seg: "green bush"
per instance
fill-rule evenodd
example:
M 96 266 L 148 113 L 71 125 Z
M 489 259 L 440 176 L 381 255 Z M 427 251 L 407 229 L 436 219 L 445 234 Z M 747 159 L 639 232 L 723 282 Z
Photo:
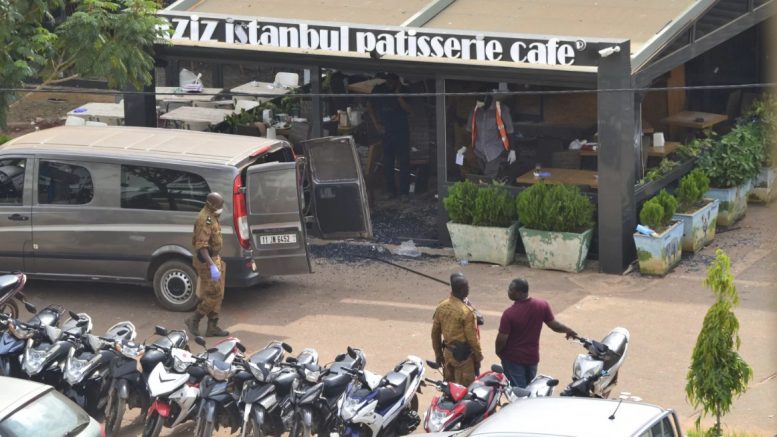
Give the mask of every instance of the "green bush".
M 565 185 L 553 185 L 542 183 L 537 183 L 526 189 L 519 194 L 516 201 L 518 215 L 523 226 L 536 230 L 559 232 L 582 232 L 592 227 L 594 222 L 594 206 L 588 197 L 581 193 L 577 187 Z
M 10 141 L 11 138 L 9 136 L 2 134 L 0 134 L 0 145 L 5 143 L 9 141 Z
M 473 224 L 473 214 L 475 210 L 475 205 L 478 188 L 475 184 L 467 180 L 455 183 L 448 191 L 447 195 L 443 200 L 443 204 L 451 221 L 455 223 L 468 225 Z
M 700 156 L 699 165 L 709 177 L 711 186 L 719 188 L 729 188 L 738 186 L 757 175 L 765 156 L 765 151 L 762 128 L 759 124 L 751 121 L 741 121 L 731 131 L 712 143 L 710 148 Z
M 640 212 L 640 223 L 659 233 L 668 226 L 677 208 L 677 200 L 663 188 L 659 194 L 645 202 Z
M 502 227 L 508 227 L 516 221 L 516 214 L 515 203 L 512 195 L 504 186 L 495 184 L 490 186 L 480 188 L 477 192 L 473 217 L 473 225 L 481 226 Z
M 677 198 L 681 212 L 688 212 L 694 210 L 702 200 L 703 196 L 709 189 L 709 179 L 705 173 L 700 169 L 695 169 L 680 180 L 678 188 L 676 191 Z

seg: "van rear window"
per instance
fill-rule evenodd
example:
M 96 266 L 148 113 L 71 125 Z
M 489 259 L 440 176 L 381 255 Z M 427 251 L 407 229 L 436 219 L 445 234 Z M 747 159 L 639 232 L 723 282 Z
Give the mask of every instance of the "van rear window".
M 121 207 L 129 209 L 161 210 L 174 211 L 190 211 L 197 212 L 203 207 L 210 189 L 206 181 L 199 175 L 183 171 L 156 167 L 121 165 Z

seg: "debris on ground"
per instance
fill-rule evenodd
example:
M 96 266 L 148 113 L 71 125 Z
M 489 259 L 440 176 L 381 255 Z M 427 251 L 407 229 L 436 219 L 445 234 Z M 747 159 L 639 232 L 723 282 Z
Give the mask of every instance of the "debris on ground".
M 419 252 L 419 255 L 411 260 L 404 257 L 395 256 L 392 252 L 380 244 L 368 244 L 345 241 L 319 245 L 310 245 L 310 249 L 311 255 L 315 258 L 325 259 L 349 264 L 371 262 L 373 258 L 387 261 L 396 260 L 410 261 L 435 259 L 441 257 L 438 255 L 432 255 Z
M 399 247 L 392 252 L 396 255 L 406 257 L 413 257 L 413 258 L 421 256 L 421 253 L 415 245 L 413 240 L 408 240 L 401 243 Z

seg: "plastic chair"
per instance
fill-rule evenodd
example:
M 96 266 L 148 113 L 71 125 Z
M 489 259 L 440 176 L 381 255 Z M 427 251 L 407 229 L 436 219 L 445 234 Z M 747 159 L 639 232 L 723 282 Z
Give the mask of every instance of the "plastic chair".
M 80 117 L 72 116 L 67 116 L 65 124 L 67 126 L 83 126 L 87 124 L 86 120 Z
M 275 75 L 274 84 L 278 84 L 285 87 L 294 88 L 299 86 L 299 74 L 290 72 L 280 72 Z
M 235 110 L 234 108 L 235 113 L 240 113 L 242 109 L 247 111 L 254 108 L 259 106 L 260 104 L 259 102 L 251 100 L 237 100 L 235 106 Z
M 179 86 L 181 87 L 192 84 L 201 83 L 201 73 L 197 74 L 185 68 L 180 71 L 179 76 Z

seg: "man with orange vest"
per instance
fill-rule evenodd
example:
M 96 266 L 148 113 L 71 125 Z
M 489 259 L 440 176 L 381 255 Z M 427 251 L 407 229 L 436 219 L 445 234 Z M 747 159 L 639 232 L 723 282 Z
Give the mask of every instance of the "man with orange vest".
M 509 136 L 514 132 L 509 107 L 494 99 L 492 95 L 488 95 L 482 100 L 478 100 L 475 107 L 468 120 L 466 130 L 471 133 L 471 144 L 477 157 L 482 175 L 489 177 L 496 177 L 502 165 L 506 160 L 509 165 L 516 161 L 516 153 L 511 148 Z M 466 145 L 457 152 L 463 155 L 466 150 Z

